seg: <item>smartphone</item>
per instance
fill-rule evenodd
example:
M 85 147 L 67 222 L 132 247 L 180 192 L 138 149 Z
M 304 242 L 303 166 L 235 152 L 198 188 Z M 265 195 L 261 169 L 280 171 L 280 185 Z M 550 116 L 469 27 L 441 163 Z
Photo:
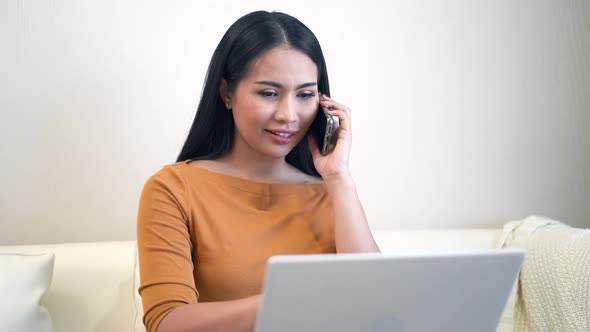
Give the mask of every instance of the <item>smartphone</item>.
M 326 155 L 333 151 L 336 142 L 336 134 L 337 118 L 330 115 L 325 107 L 318 103 L 318 110 L 315 118 L 313 124 L 312 122 L 311 131 L 318 145 L 319 150 L 322 155 Z M 321 99 L 321 92 L 320 94 L 320 101 Z

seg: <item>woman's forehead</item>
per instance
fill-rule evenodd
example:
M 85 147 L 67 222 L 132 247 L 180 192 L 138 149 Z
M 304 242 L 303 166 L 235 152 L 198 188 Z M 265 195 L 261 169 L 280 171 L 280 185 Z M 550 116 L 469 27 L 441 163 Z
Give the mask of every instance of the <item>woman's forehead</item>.
M 254 82 L 259 81 L 273 81 L 279 83 L 284 86 L 297 86 L 306 83 L 317 81 L 317 66 L 305 53 L 291 48 L 281 47 L 276 47 L 262 54 L 259 58 L 254 61 L 246 78 L 246 80 Z

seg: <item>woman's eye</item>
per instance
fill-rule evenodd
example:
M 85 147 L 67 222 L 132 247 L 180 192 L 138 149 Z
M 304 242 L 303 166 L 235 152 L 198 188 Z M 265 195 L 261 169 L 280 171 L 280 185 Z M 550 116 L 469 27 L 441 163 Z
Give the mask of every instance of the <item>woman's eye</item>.
M 276 92 L 272 91 L 260 91 L 259 94 L 265 97 L 274 97 L 278 95 Z
M 315 93 L 302 93 L 298 95 L 300 97 L 306 99 L 311 98 L 315 96 Z

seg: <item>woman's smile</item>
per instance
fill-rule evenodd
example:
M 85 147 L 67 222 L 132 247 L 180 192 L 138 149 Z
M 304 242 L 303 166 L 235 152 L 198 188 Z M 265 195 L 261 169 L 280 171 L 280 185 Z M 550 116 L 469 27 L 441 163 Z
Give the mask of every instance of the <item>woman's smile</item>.
M 298 131 L 286 130 L 269 130 L 265 129 L 265 130 L 270 136 L 274 141 L 280 144 L 287 144 L 291 143 L 292 139 Z

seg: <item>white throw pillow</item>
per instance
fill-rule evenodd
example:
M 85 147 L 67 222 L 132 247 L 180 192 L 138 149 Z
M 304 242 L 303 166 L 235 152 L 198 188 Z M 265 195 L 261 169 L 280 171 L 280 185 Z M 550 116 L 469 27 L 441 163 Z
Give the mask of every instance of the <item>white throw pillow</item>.
M 43 253 L 35 254 L 27 253 L 5 252 L 0 251 L 0 332 L 53 332 L 51 317 L 49 313 L 43 306 L 41 301 L 51 282 L 53 273 L 54 257 L 53 253 Z

